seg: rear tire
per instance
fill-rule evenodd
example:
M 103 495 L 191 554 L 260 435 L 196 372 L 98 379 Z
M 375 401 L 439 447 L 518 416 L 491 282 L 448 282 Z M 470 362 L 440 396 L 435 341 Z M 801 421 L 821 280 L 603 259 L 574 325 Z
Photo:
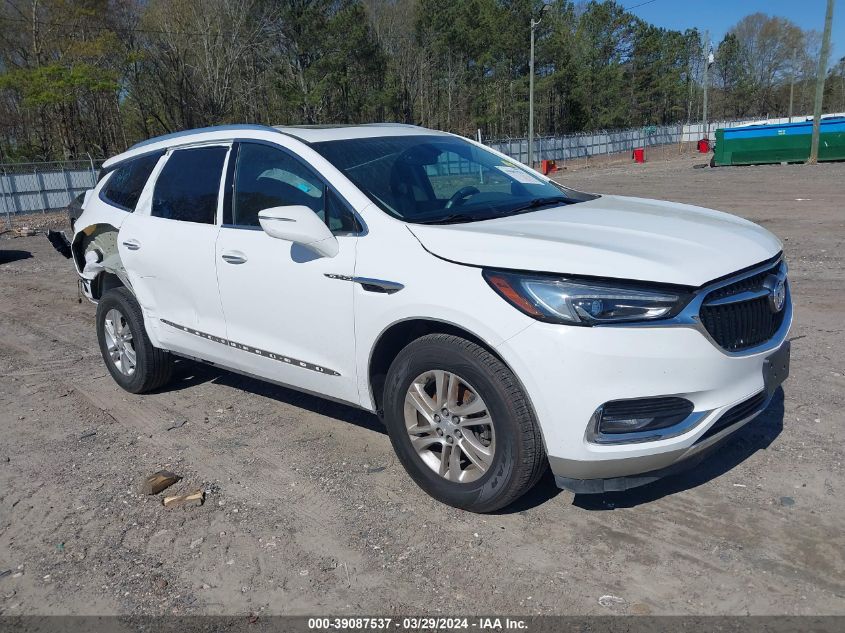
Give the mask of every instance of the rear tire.
M 99 346 L 106 366 L 117 384 L 129 392 L 139 394 L 154 390 L 166 384 L 172 376 L 172 359 L 169 353 L 154 347 L 146 332 L 141 309 L 132 293 L 124 286 L 107 291 L 97 304 L 96 325 Z
M 545 471 L 547 460 L 538 425 L 528 398 L 515 376 L 499 359 L 481 346 L 460 337 L 444 334 L 430 334 L 417 339 L 400 351 L 388 371 L 384 391 L 384 418 L 394 450 L 408 473 L 425 492 L 443 503 L 474 512 L 492 512 L 510 504 L 530 489 Z

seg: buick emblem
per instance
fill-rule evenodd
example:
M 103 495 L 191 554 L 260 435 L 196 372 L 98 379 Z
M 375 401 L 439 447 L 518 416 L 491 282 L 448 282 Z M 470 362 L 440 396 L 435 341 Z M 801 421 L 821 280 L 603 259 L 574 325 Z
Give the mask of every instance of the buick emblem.
M 778 279 L 774 286 L 770 291 L 769 296 L 769 305 L 772 312 L 777 313 L 783 310 L 786 297 L 786 288 L 784 279 Z

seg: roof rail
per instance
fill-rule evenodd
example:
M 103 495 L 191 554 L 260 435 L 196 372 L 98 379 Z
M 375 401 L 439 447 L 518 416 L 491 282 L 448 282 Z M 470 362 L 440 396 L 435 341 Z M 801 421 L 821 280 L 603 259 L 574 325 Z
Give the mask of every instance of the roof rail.
M 360 124 L 365 127 L 408 127 L 415 128 L 420 126 L 413 124 L 404 123 L 398 122 L 375 122 L 371 123 Z
M 155 137 L 137 143 L 130 147 L 127 151 L 132 150 L 152 144 L 160 142 L 200 133 L 222 131 L 251 130 L 269 131 L 278 133 L 279 131 L 272 127 L 264 125 L 254 124 L 232 124 L 226 125 L 214 126 L 185 130 Z

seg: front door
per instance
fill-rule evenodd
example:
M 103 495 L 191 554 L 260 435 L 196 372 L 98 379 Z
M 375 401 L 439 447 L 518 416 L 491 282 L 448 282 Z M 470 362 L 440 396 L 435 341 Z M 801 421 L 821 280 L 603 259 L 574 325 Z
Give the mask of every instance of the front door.
M 217 241 L 215 261 L 228 338 L 234 352 L 232 361 L 238 369 L 305 390 L 356 403 L 358 399 L 355 365 L 353 302 L 353 284 L 337 278 L 354 275 L 357 235 L 354 217 L 345 204 L 301 159 L 281 147 L 262 143 L 240 142 L 236 147 L 231 204 L 224 208 L 224 220 Z M 324 257 L 302 246 L 270 237 L 259 228 L 258 213 L 263 209 L 289 205 L 306 205 L 326 221 L 338 239 L 340 250 L 335 257 Z
M 225 340 L 225 323 L 218 293 L 215 260 L 215 245 L 219 229 L 217 220 L 222 178 L 230 145 L 211 145 L 171 150 L 143 192 L 136 211 L 128 217 L 121 227 L 118 239 L 120 253 L 136 296 L 146 315 L 148 327 L 153 328 L 161 346 L 170 350 L 212 361 L 224 362 L 229 353 Z

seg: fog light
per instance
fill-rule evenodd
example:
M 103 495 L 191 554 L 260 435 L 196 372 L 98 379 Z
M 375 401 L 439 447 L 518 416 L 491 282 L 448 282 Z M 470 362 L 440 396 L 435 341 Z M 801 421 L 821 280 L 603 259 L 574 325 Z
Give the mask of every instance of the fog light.
M 597 428 L 599 434 L 622 434 L 648 431 L 670 427 L 685 420 L 693 411 L 693 403 L 683 398 L 671 397 L 661 397 L 611 401 L 606 403 L 601 407 Z

